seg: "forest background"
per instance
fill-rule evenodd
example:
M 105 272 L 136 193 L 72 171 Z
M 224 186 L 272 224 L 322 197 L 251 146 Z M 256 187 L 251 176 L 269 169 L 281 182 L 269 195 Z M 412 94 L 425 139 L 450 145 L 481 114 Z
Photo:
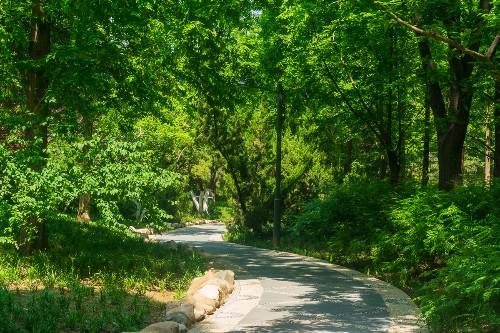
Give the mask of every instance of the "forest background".
M 196 218 L 190 193 L 210 192 L 210 218 L 220 218 L 227 224 L 229 240 L 269 246 L 272 230 L 276 146 L 277 82 L 283 85 L 284 110 L 281 194 L 283 205 L 281 248 L 330 260 L 384 279 L 406 290 L 419 304 L 433 332 L 467 331 L 494 332 L 500 330 L 500 229 L 500 72 L 496 53 L 500 39 L 499 1 L 495 0 L 355 1 L 264 1 L 46 0 L 0 1 L 0 253 L 5 267 L 18 263 L 68 245 L 61 237 L 78 237 L 92 228 L 126 237 L 128 225 L 166 230 L 169 223 L 182 223 Z M 173 279 L 187 279 L 201 267 L 195 257 L 190 264 L 177 262 Z M 15 325 L 15 311 L 5 305 L 1 313 Z M 7 285 L 21 276 L 19 264 L 15 279 L 0 274 L 0 283 Z M 62 265 L 73 265 L 77 254 Z

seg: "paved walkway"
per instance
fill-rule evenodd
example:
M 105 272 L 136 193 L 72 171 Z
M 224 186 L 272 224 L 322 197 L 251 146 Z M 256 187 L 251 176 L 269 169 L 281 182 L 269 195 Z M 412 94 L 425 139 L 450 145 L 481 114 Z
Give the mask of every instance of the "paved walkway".
M 201 248 L 212 257 L 214 268 L 234 270 L 235 274 L 235 290 L 228 301 L 212 315 L 196 326 L 190 332 L 244 333 L 255 332 L 344 332 L 349 333 L 360 332 L 428 332 L 421 320 L 420 311 L 404 292 L 384 282 L 349 269 L 312 258 L 293 254 L 233 244 L 222 241 L 221 235 L 225 230 L 224 224 L 211 224 L 180 229 L 158 237 L 159 241 L 173 240 Z

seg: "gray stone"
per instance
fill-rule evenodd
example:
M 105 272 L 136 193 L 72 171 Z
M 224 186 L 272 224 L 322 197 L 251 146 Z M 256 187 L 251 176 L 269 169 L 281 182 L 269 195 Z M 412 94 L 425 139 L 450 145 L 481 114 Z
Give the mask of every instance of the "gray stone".
M 215 272 L 215 277 L 219 278 L 219 279 L 227 281 L 229 284 L 234 285 L 234 272 L 227 270 L 223 270 L 225 271 L 220 271 L 216 273 Z
M 170 240 L 165 242 L 164 241 L 165 246 L 171 249 L 177 250 L 178 246 L 177 242 L 173 241 L 174 240 Z
M 204 295 L 197 292 L 193 295 L 187 298 L 187 302 L 194 305 L 195 309 L 195 311 L 197 310 L 201 310 L 206 314 L 213 314 L 216 308 L 216 301 Z
M 197 307 L 195 307 L 194 311 L 195 315 L 195 319 L 197 322 L 201 321 L 205 318 L 206 314 L 205 310 L 201 309 Z M 215 307 L 214 308 L 215 310 Z
M 179 330 L 179 325 L 177 322 L 171 321 L 164 321 L 166 322 L 161 322 L 153 324 L 148 326 L 139 332 L 148 332 L 167 333 L 180 333 Z
M 194 305 L 190 304 L 183 304 L 167 312 L 165 318 L 166 321 L 173 321 L 178 323 L 184 325 L 189 328 L 195 323 Z
M 213 284 L 208 284 L 204 286 L 196 293 L 202 295 L 214 301 L 215 302 L 215 306 L 218 307 L 220 306 L 221 298 L 221 292 L 218 286 L 217 286 Z

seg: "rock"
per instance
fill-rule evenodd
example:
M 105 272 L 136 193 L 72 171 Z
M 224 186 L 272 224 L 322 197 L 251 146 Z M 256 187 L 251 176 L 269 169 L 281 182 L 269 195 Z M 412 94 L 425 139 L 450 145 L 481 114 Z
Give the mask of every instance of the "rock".
M 195 319 L 197 322 L 201 321 L 205 318 L 206 314 L 207 313 L 203 310 L 195 307 L 194 311 L 195 315 Z
M 193 280 L 188 290 L 187 294 L 188 296 L 192 295 L 200 289 L 206 284 L 207 284 L 209 280 L 213 277 L 218 270 L 210 270 L 206 272 L 205 273 L 202 277 L 196 278 Z
M 176 249 L 174 250 L 178 249 L 178 245 L 175 241 L 171 240 L 164 242 L 165 246 L 171 249 Z
M 195 313 L 197 309 L 198 310 L 202 310 L 204 314 L 212 314 L 214 313 L 216 308 L 216 301 L 198 292 L 193 295 L 187 298 L 187 302 L 194 305 L 195 309 Z
M 225 271 L 219 271 L 215 273 L 215 277 L 219 278 L 219 279 L 227 281 L 229 284 L 234 285 L 234 272 L 227 270 L 223 270 Z
M 163 321 L 165 322 L 161 322 L 153 324 L 148 326 L 139 332 L 147 332 L 168 333 L 180 333 L 179 326 L 180 325 L 176 322 L 172 321 Z
M 166 312 L 168 312 L 184 304 L 179 301 L 169 301 L 171 302 L 167 302 L 165 308 Z
M 218 307 L 221 305 L 221 292 L 220 288 L 216 285 L 212 284 L 208 284 L 204 286 L 195 294 L 199 294 L 204 296 L 214 301 L 215 302 L 215 306 Z
M 195 323 L 194 305 L 190 304 L 183 304 L 167 312 L 165 318 L 166 321 L 174 321 L 180 324 L 184 325 L 189 328 Z
M 210 280 L 209 284 L 217 287 L 219 291 L 219 299 L 221 303 L 224 303 L 233 290 L 234 289 L 234 285 L 224 280 L 214 277 Z

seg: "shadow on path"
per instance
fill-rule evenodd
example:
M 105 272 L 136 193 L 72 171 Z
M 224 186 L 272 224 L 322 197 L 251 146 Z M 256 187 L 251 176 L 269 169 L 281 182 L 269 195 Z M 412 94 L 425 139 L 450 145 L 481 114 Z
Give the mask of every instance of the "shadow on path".
M 232 269 L 235 273 L 237 291 L 232 296 L 229 302 L 196 329 L 199 332 L 426 332 L 424 325 L 418 322 L 420 313 L 414 303 L 401 291 L 381 281 L 348 269 L 311 258 L 298 255 L 223 242 L 220 235 L 226 230 L 223 224 L 213 224 L 179 229 L 157 238 L 161 241 L 172 240 L 201 248 L 217 262 L 217 268 Z

